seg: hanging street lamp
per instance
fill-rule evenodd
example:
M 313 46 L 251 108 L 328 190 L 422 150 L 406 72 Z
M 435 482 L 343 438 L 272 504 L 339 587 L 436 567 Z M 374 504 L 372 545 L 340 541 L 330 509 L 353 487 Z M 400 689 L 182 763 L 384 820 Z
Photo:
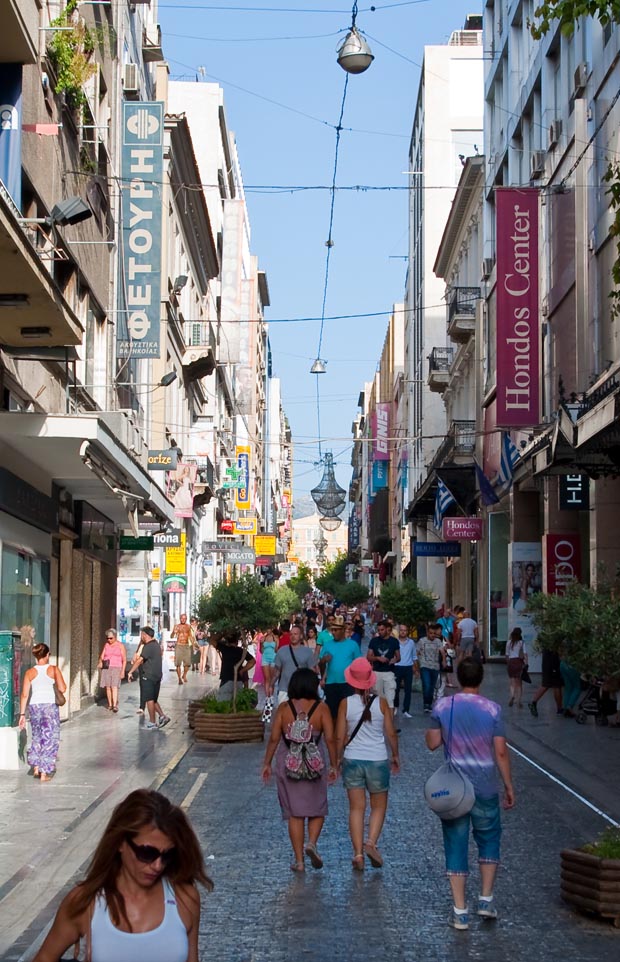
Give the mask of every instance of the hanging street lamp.
M 338 63 L 347 73 L 354 74 L 360 74 L 366 71 L 370 66 L 374 58 L 370 48 L 367 42 L 359 32 L 354 24 L 342 44 L 338 50 Z

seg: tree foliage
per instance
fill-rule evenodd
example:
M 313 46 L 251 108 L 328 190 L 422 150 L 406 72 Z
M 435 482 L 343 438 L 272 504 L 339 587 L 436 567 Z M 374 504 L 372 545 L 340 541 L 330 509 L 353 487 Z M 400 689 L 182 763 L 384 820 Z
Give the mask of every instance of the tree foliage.
M 620 602 L 618 598 L 618 586 L 606 582 L 594 589 L 578 583 L 571 584 L 564 595 L 535 594 L 529 599 L 527 610 L 531 615 L 538 631 L 535 647 L 550 650 L 559 654 L 581 673 L 605 678 L 620 677 Z
M 290 582 L 286 582 L 272 587 L 269 590 L 272 594 L 278 615 L 277 620 L 279 622 L 286 618 L 289 618 L 300 609 L 300 598 L 296 591 L 290 586 Z
M 391 582 L 384 585 L 381 590 L 380 601 L 383 611 L 397 622 L 405 624 L 411 627 L 434 620 L 436 616 L 436 606 L 435 601 L 430 593 L 421 589 L 415 580 L 407 580 L 400 582 Z
M 298 566 L 297 574 L 288 580 L 287 585 L 294 590 L 300 600 L 312 590 L 312 573 L 310 567 L 303 563 L 299 563 Z
M 272 627 L 278 622 L 278 610 L 273 591 L 260 585 L 252 575 L 245 575 L 240 578 L 214 586 L 210 595 L 200 597 L 195 609 L 196 617 L 201 621 L 208 622 L 213 630 L 217 632 L 235 631 L 241 633 L 245 631 Z
M 347 583 L 346 572 L 348 562 L 346 553 L 340 552 L 334 561 L 326 563 L 320 576 L 315 577 L 315 584 L 319 590 L 333 595 L 338 596 L 338 589 Z
M 352 581 L 338 586 L 337 597 L 344 605 L 354 606 L 365 602 L 368 598 L 369 593 L 367 588 L 358 581 Z
M 582 16 L 590 16 L 599 20 L 604 27 L 607 23 L 620 21 L 620 0 L 545 0 L 534 9 L 534 20 L 529 23 L 531 34 L 536 39 L 540 39 L 551 30 L 554 22 L 558 20 L 563 34 L 570 35 L 574 32 L 576 21 Z

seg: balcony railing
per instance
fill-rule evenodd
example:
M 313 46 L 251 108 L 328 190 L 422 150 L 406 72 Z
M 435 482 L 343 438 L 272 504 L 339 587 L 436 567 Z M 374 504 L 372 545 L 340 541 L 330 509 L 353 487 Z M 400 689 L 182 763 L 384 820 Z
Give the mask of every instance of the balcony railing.
M 449 302 L 448 311 L 448 323 L 450 324 L 456 316 L 468 317 L 475 318 L 476 302 L 480 298 L 481 294 L 479 287 L 457 287 L 452 290 Z
M 449 371 L 454 355 L 454 348 L 450 347 L 434 347 L 431 352 L 428 358 L 429 362 L 429 373 L 434 372 L 445 372 Z
M 450 433 L 453 439 L 455 455 L 469 454 L 473 454 L 475 449 L 475 421 L 471 420 L 459 420 L 451 422 Z

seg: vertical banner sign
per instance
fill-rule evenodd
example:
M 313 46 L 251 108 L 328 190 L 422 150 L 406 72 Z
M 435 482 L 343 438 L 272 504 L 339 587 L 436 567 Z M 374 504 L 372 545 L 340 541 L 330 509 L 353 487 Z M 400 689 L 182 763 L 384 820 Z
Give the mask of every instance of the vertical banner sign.
M 21 210 L 21 172 L 22 78 L 22 65 L 2 63 L 0 67 L 0 178 L 17 208 Z
M 254 413 L 253 394 L 253 374 L 251 362 L 252 352 L 252 328 L 251 320 L 256 317 L 256 310 L 254 293 L 255 281 L 251 279 L 242 279 L 241 284 L 240 304 L 241 308 L 241 317 L 238 325 L 239 361 L 235 369 L 235 395 L 237 414 L 244 416 L 250 416 Z
M 376 411 L 372 416 L 373 430 L 373 461 L 389 461 L 390 412 L 391 405 L 390 402 L 382 402 L 377 404 Z
M 545 593 L 556 595 L 563 595 L 568 587 L 572 582 L 581 580 L 581 543 L 579 533 L 564 534 L 548 533 L 543 540 L 545 583 Z
M 221 320 L 222 336 L 219 348 L 219 360 L 224 363 L 238 363 L 240 359 L 240 322 L 242 318 L 242 270 L 244 211 L 244 202 L 239 200 L 225 200 L 222 236 L 221 279 Z
M 539 193 L 537 189 L 498 188 L 496 192 L 497 284 L 497 411 L 496 424 L 503 427 L 526 427 L 538 424 L 540 419 L 539 382 L 540 353 L 539 340 L 538 227 Z
M 122 190 L 122 277 L 120 298 L 121 306 L 117 353 L 118 357 L 144 358 L 161 356 L 160 327 L 163 157 L 163 104 L 159 102 L 124 102 L 123 107 L 123 128 L 121 166 Z
M 236 460 L 237 470 L 243 485 L 238 487 L 235 492 L 235 503 L 237 508 L 242 509 L 248 509 L 251 507 L 250 488 L 250 446 L 236 446 Z

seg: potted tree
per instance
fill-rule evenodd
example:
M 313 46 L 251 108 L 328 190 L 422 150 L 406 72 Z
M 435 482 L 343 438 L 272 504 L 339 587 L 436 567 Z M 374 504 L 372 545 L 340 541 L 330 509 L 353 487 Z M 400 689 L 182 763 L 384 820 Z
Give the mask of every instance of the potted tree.
M 610 827 L 596 842 L 575 850 L 568 849 L 561 852 L 561 897 L 578 910 L 594 914 L 601 918 L 611 918 L 616 928 L 620 927 L 620 829 Z
M 260 713 L 256 709 L 256 692 L 248 690 L 238 690 L 238 671 L 243 662 L 248 643 L 248 631 L 271 627 L 278 621 L 278 611 L 273 592 L 262 586 L 249 574 L 228 583 L 216 585 L 209 596 L 201 597 L 196 607 L 195 616 L 201 621 L 208 622 L 212 630 L 224 637 L 242 638 L 242 645 L 239 649 L 239 660 L 234 670 L 232 699 L 222 702 L 213 694 L 206 697 L 193 713 L 194 732 L 196 739 L 223 742 L 248 741 L 263 741 L 264 727 Z
M 380 601 L 383 611 L 398 622 L 413 628 L 435 620 L 436 614 L 436 603 L 431 594 L 421 589 L 415 580 L 404 580 L 400 582 L 389 582 L 382 587 Z

